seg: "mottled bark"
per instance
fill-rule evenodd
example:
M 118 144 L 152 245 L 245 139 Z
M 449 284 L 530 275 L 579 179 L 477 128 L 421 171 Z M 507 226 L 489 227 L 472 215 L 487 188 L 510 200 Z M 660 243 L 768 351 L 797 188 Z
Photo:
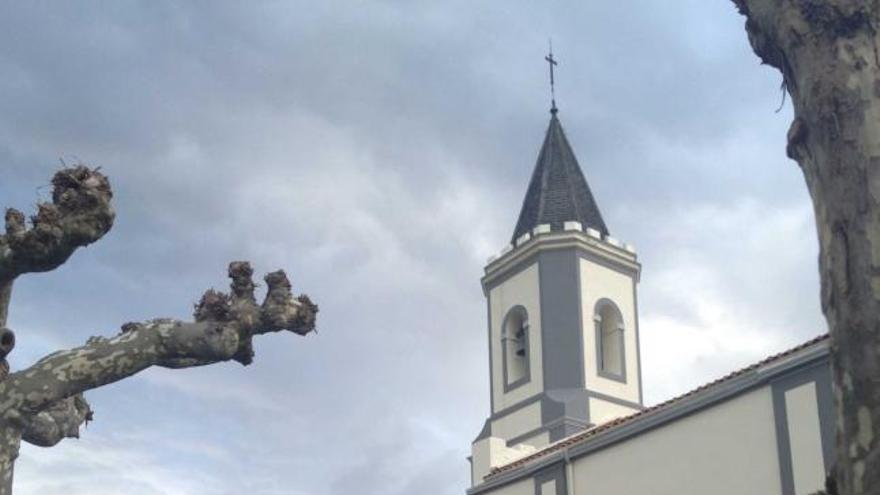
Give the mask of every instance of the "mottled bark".
M 209 289 L 195 307 L 194 322 L 160 319 L 123 325 L 119 334 L 110 338 L 92 337 L 83 346 L 50 354 L 26 369 L 9 374 L 5 356 L 15 345 L 15 334 L 4 328 L 13 280 L 21 274 L 51 270 L 65 262 L 74 250 L 97 240 L 110 229 L 113 219 L 109 181 L 98 172 L 84 167 L 61 170 L 53 180 L 53 202 L 40 204 L 31 228 L 27 228 L 23 214 L 10 208 L 6 214 L 6 234 L 0 237 L 0 394 L 0 495 L 11 495 L 14 462 L 18 455 L 21 440 L 43 447 L 53 446 L 65 438 L 78 437 L 80 425 L 92 419 L 92 410 L 83 395 L 85 391 L 123 379 L 149 367 L 185 368 L 232 360 L 248 365 L 253 358 L 252 336 L 264 333 L 287 330 L 302 336 L 314 330 L 317 308 L 305 295 L 294 298 L 288 278 L 282 270 L 265 276 L 267 291 L 262 305 L 256 303 L 251 266 L 246 262 L 232 262 L 228 268 L 232 282 L 230 295 Z
M 752 47 L 763 62 L 780 70 L 794 107 L 795 117 L 788 134 L 787 154 L 801 166 L 813 202 L 820 247 L 821 302 L 832 335 L 832 362 L 837 416 L 836 461 L 833 473 L 840 494 L 880 494 L 880 314 L 880 63 L 878 31 L 880 24 L 880 2 L 876 0 L 733 0 L 747 20 L 746 28 Z
M 15 431 L 26 441 L 42 446 L 52 446 L 65 437 L 77 437 L 79 425 L 91 417 L 91 409 L 82 397 L 83 392 L 130 376 L 151 366 L 181 368 L 206 365 L 231 360 L 249 365 L 253 357 L 252 336 L 285 330 L 304 335 L 314 330 L 317 307 L 305 296 L 293 298 L 290 284 L 283 271 L 272 272 L 265 277 L 268 289 L 263 305 L 255 303 L 250 265 L 244 261 L 230 264 L 230 275 L 233 279 L 232 296 L 212 290 L 206 291 L 195 310 L 195 322 L 161 319 L 123 325 L 121 332 L 112 338 L 93 337 L 83 346 L 50 354 L 28 368 L 11 374 L 0 385 L 0 409 L 2 424 L 10 435 Z M 18 447 L 19 440 L 0 444 L 0 461 L 5 457 L 14 460 L 18 452 L 4 452 L 4 447 Z M 0 479 L 4 476 L 0 462 Z

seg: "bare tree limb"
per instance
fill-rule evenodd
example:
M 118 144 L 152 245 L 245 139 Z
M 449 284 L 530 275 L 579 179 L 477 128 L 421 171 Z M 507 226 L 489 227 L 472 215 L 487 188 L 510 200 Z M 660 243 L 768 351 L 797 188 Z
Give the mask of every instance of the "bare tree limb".
M 32 226 L 27 228 L 24 215 L 19 210 L 7 209 L 5 216 L 6 234 L 0 237 L 0 287 L 24 273 L 49 271 L 63 264 L 76 249 L 98 240 L 113 226 L 114 214 L 111 204 L 112 192 L 107 178 L 99 172 L 83 166 L 64 169 L 56 173 L 52 180 L 53 188 L 52 203 L 38 203 L 38 213 L 31 218 Z M 1 303 L 0 316 L 4 315 L 6 310 Z M 0 303 L 2 302 L 2 290 L 0 290 Z
M 258 334 L 288 330 L 303 336 L 314 330 L 316 307 L 304 296 L 298 299 L 292 297 L 289 281 L 283 271 L 273 272 L 266 276 L 268 291 L 264 303 L 259 307 L 251 300 L 252 294 L 235 295 L 241 285 L 250 283 L 251 266 L 243 261 L 230 264 L 230 273 L 233 277 L 233 297 L 210 289 L 205 293 L 195 310 L 196 322 L 161 319 L 123 325 L 122 333 L 111 338 L 93 337 L 84 346 L 54 353 L 43 358 L 29 368 L 11 374 L 0 385 L 1 409 L 16 409 L 27 415 L 36 414 L 67 398 L 97 387 L 123 379 L 151 366 L 178 368 L 206 365 L 231 360 L 249 365 L 253 356 L 251 337 Z
M 253 272 L 248 262 L 234 262 L 228 267 L 233 289 L 229 295 L 212 290 L 207 291 L 196 306 L 194 322 L 161 319 L 123 325 L 120 333 L 112 338 L 92 337 L 83 346 L 50 354 L 28 368 L 11 374 L 5 357 L 15 345 L 15 334 L 5 327 L 14 279 L 24 273 L 49 271 L 63 264 L 76 249 L 98 240 L 112 227 L 114 215 L 110 202 L 112 195 L 108 179 L 97 171 L 79 166 L 59 171 L 53 178 L 52 203 L 39 203 L 29 229 L 23 213 L 9 208 L 5 215 L 5 234 L 0 235 L 0 495 L 11 495 L 14 465 L 22 439 L 37 446 L 53 446 L 65 438 L 78 437 L 80 427 L 92 418 L 92 410 L 83 396 L 84 391 L 123 379 L 151 366 L 183 368 L 234 360 L 246 365 L 253 360 L 253 335 L 285 330 L 304 335 L 314 330 L 317 307 L 304 295 L 294 298 L 284 271 L 271 272 L 265 278 L 268 289 L 263 303 L 258 306 L 254 293 Z

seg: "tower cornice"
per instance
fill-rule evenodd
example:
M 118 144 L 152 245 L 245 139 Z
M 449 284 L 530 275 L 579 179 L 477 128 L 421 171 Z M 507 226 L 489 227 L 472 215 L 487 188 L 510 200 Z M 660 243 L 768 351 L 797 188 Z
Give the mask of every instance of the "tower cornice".
M 614 270 L 630 275 L 638 282 L 640 277 L 641 267 L 634 248 L 611 237 L 602 238 L 598 231 L 589 228 L 584 231 L 578 222 L 566 222 L 566 231 L 553 231 L 546 225 L 540 225 L 505 248 L 500 254 L 489 259 L 481 279 L 484 295 L 493 287 L 532 263 L 539 253 L 552 250 L 575 249 L 582 256 Z

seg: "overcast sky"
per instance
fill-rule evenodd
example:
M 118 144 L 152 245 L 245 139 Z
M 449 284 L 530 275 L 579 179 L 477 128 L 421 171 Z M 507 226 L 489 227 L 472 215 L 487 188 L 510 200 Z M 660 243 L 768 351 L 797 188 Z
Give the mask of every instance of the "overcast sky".
M 461 495 L 468 484 L 467 454 L 489 411 L 485 302 L 478 282 L 486 259 L 509 240 L 549 117 L 547 38 L 554 37 L 559 115 L 613 236 L 636 245 L 643 268 L 639 299 L 645 401 L 652 404 L 824 332 L 818 301 L 817 244 L 809 199 L 798 166 L 783 155 L 791 109 L 780 106 L 779 74 L 760 65 L 748 46 L 742 20 L 729 1 L 525 2 L 324 1 L 320 2 L 2 2 L 0 12 L 0 203 L 28 211 L 50 196 L 49 179 L 62 161 L 100 166 L 113 182 L 117 220 L 113 231 L 54 272 L 23 277 L 16 284 L 9 324 L 19 335 L 11 366 L 18 370 L 52 350 L 82 344 L 89 335 L 112 335 L 123 322 L 163 316 L 187 318 L 204 288 L 224 286 L 227 261 L 250 259 L 259 273 L 287 269 L 297 292 L 307 292 L 320 306 L 317 336 L 272 335 L 257 339 L 255 364 L 245 368 L 233 363 L 182 371 L 157 369 L 87 394 L 97 416 L 80 438 L 46 450 L 25 445 L 15 473 L 17 494 L 110 494 Z

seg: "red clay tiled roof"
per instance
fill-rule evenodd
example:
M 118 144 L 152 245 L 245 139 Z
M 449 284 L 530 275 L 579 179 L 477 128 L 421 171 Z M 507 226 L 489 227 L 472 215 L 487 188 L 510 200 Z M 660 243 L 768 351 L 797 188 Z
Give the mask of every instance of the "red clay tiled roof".
M 489 479 L 501 473 L 509 471 L 551 454 L 585 442 L 591 438 L 597 435 L 630 423 L 679 403 L 686 399 L 747 373 L 790 356 L 802 350 L 829 339 L 829 335 L 825 334 L 812 339 L 795 347 L 733 372 L 721 378 L 701 386 L 686 393 L 645 409 L 639 412 L 607 422 L 588 430 L 573 435 L 548 446 L 534 453 L 505 465 L 494 468 L 484 479 Z

